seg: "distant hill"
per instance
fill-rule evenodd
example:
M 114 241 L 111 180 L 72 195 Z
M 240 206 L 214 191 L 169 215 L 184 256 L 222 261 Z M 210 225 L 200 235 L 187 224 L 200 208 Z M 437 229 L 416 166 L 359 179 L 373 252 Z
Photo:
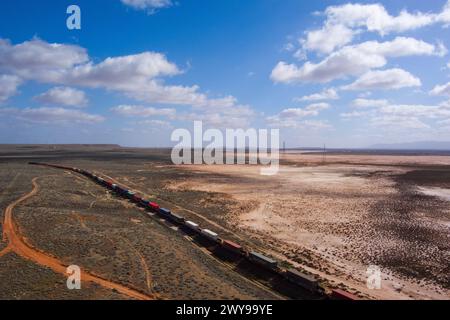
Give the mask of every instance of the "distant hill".
M 371 149 L 386 150 L 450 150 L 450 141 L 421 141 L 419 142 L 402 143 L 390 144 L 377 144 L 370 147 Z

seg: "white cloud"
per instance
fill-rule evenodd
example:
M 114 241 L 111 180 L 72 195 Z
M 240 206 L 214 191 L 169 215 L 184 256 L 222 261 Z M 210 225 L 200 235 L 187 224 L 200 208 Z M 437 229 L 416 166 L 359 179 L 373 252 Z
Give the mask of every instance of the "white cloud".
M 310 105 L 305 108 L 292 108 L 284 109 L 277 117 L 285 119 L 290 118 L 302 118 L 308 116 L 317 116 L 321 110 L 329 109 L 330 105 L 326 103 L 317 103 L 319 104 L 314 104 Z
M 35 97 L 36 100 L 41 102 L 45 104 L 49 104 L 69 106 L 76 107 L 82 107 L 86 105 L 88 101 L 84 92 L 73 88 L 65 87 L 55 87 L 44 93 L 40 95 Z
M 373 99 L 366 99 L 358 98 L 360 99 L 355 99 L 352 104 L 354 107 L 359 108 L 365 108 L 382 107 L 386 106 L 390 103 L 386 100 L 385 100 L 377 99 L 379 100 Z
M 323 53 L 329 53 L 333 52 L 337 48 L 339 48 L 349 43 L 351 43 L 356 32 L 343 25 L 339 24 L 326 24 L 322 29 L 314 30 L 306 33 L 306 39 L 301 40 L 303 50 L 313 51 L 317 51 Z
M 304 108 L 287 108 L 283 110 L 279 113 L 275 115 L 267 117 L 266 120 L 270 126 L 274 127 L 287 128 L 296 128 L 303 127 L 307 125 L 307 123 L 311 124 L 315 123 L 317 128 L 321 127 L 316 124 L 320 123 L 325 124 L 324 122 L 310 121 L 312 120 L 303 120 L 304 118 L 316 116 L 320 115 L 320 111 L 330 108 L 330 105 L 327 103 L 318 103 L 312 104 Z M 328 127 L 324 125 L 323 127 Z
M 75 86 L 106 89 L 120 92 L 134 99 L 151 103 L 187 105 L 206 108 L 225 107 L 234 105 L 236 101 L 235 97 L 228 96 L 221 98 L 211 98 L 200 92 L 199 86 L 165 85 L 162 78 L 178 75 L 183 72 L 176 65 L 168 60 L 165 55 L 154 52 L 145 52 L 139 54 L 115 57 L 110 57 L 97 64 L 91 61 L 85 49 L 77 46 L 58 44 L 50 44 L 39 39 L 35 39 L 14 46 L 8 41 L 0 39 L 0 71 L 5 70 L 24 79 L 47 83 L 69 86 Z
M 410 73 L 406 71 L 401 69 L 396 68 L 392 69 L 377 71 L 370 71 L 364 74 L 354 82 L 349 85 L 343 86 L 342 89 L 347 90 L 387 90 L 404 88 L 411 87 L 418 87 L 422 85 L 420 79 L 414 76 Z
M 310 95 L 304 96 L 300 98 L 295 98 L 294 101 L 300 101 L 298 102 L 305 101 L 312 101 L 331 100 L 335 100 L 339 99 L 339 96 L 336 90 L 332 88 L 328 89 L 325 89 L 321 92 Z
M 173 5 L 173 2 L 170 0 L 121 0 L 121 2 L 136 9 L 142 10 L 146 10 L 150 13 L 152 13 L 157 9 L 159 9 L 169 7 Z
M 314 116 L 318 114 L 318 111 L 314 110 L 308 110 L 300 108 L 288 108 L 288 109 L 281 110 L 283 111 L 277 116 L 282 119 L 301 118 L 309 116 Z
M 438 105 L 443 108 L 450 109 L 450 100 L 442 102 Z
M 431 95 L 440 96 L 450 96 L 450 81 L 449 83 L 442 85 L 438 85 L 433 88 L 430 92 Z
M 301 67 L 294 64 L 289 64 L 285 62 L 279 62 L 272 71 L 271 78 L 274 82 L 281 83 L 308 82 L 319 82 L 323 83 L 349 76 L 358 76 L 372 69 L 384 67 L 387 63 L 387 58 L 392 57 L 414 56 L 427 55 L 443 55 L 439 47 L 413 38 L 398 37 L 393 40 L 385 42 L 369 41 L 359 44 L 345 47 L 333 53 L 320 62 L 316 63 L 307 62 Z
M 0 75 L 0 103 L 5 101 L 9 98 L 17 93 L 17 89 L 18 87 L 21 83 L 22 82 L 20 78 L 16 76 L 12 75 Z
M 314 111 L 320 111 L 328 109 L 331 107 L 330 104 L 321 102 L 323 103 L 317 103 L 308 105 L 305 109 L 305 110 Z
M 419 12 L 413 13 L 403 10 L 396 16 L 390 15 L 382 4 L 354 4 L 350 3 L 336 6 L 327 7 L 323 13 L 317 15 L 326 17 L 321 28 L 306 32 L 305 38 L 299 40 L 303 48 L 298 51 L 316 51 L 320 53 L 330 53 L 339 48 L 352 42 L 356 34 L 363 32 L 375 32 L 382 36 L 392 33 L 398 33 L 409 31 L 436 24 L 441 24 L 448 25 L 450 22 L 450 0 L 439 13 Z
M 327 17 L 328 23 L 341 24 L 353 28 L 365 28 L 371 32 L 376 32 L 381 35 L 385 35 L 394 32 L 402 32 L 416 29 L 430 25 L 438 22 L 436 14 L 418 12 L 416 13 L 410 13 L 403 9 L 398 16 L 391 16 L 381 4 L 344 4 L 346 5 L 328 7 L 325 12 Z
M 446 5 L 444 7 L 443 11 L 438 15 L 436 20 L 439 22 L 444 23 L 445 26 L 448 27 L 450 23 L 450 1 L 447 1 Z
M 351 111 L 353 112 L 345 113 L 341 113 L 340 116 L 345 119 L 358 118 L 369 115 L 370 113 L 371 112 L 363 111 Z
M 84 123 L 90 124 L 105 121 L 102 116 L 85 113 L 78 110 L 59 108 L 50 108 L 44 107 L 42 108 L 25 108 L 27 109 L 10 108 L 0 109 L 0 114 L 7 116 L 11 116 L 17 119 L 32 123 L 59 124 Z
M 104 87 L 108 89 L 126 91 L 138 91 L 151 84 L 154 79 L 159 77 L 176 75 L 182 73 L 176 65 L 168 61 L 166 57 L 160 53 L 150 52 L 145 52 L 140 54 L 109 58 L 98 64 L 94 64 L 91 62 L 77 66 L 64 75 L 60 80 L 62 82 L 78 83 L 78 84 L 95 88 L 100 87 Z
M 20 44 L 12 45 L 8 40 L 0 39 L 0 70 L 5 70 L 27 80 L 35 80 L 43 82 L 52 82 L 61 78 L 66 71 L 79 64 L 86 63 L 89 59 L 85 49 L 77 46 L 52 43 L 48 43 L 38 39 L 34 39 L 30 41 L 26 41 Z
M 176 114 L 176 110 L 172 108 L 159 108 L 161 109 L 151 107 L 147 107 L 131 105 L 121 105 L 111 109 L 111 111 L 117 114 L 125 116 L 140 117 L 144 117 L 144 118 L 148 117 L 159 116 L 174 117 Z

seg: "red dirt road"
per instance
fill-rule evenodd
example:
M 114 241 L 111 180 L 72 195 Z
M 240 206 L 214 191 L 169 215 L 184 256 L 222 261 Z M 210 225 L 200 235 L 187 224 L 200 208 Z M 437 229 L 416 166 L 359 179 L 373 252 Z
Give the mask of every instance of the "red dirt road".
M 11 251 L 19 255 L 40 265 L 50 268 L 55 272 L 67 276 L 66 270 L 67 266 L 63 264 L 63 262 L 49 255 L 37 250 L 26 243 L 16 227 L 13 220 L 13 209 L 18 205 L 33 196 L 39 191 L 39 187 L 37 183 L 37 177 L 32 180 L 33 187 L 32 191 L 24 195 L 20 198 L 12 203 L 6 208 L 5 212 L 3 228 L 3 240 L 8 241 L 8 245 L 4 250 L 0 252 L 0 257 L 5 254 Z M 147 295 L 130 288 L 109 281 L 85 271 L 81 271 L 81 281 L 96 283 L 107 289 L 115 290 L 125 295 L 135 299 L 144 300 L 149 300 L 158 299 L 157 295 Z

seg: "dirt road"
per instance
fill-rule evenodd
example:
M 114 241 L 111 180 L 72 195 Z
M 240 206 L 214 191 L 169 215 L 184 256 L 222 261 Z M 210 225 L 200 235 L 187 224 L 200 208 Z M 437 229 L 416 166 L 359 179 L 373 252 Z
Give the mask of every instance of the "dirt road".
M 39 191 L 39 187 L 37 183 L 38 178 L 34 178 L 32 181 L 33 187 L 32 191 L 24 195 L 20 198 L 12 203 L 6 208 L 5 212 L 3 228 L 3 237 L 4 241 L 8 241 L 8 246 L 0 254 L 0 256 L 11 251 L 16 253 L 24 258 L 51 269 L 55 272 L 67 276 L 66 270 L 67 266 L 61 261 L 32 247 L 24 241 L 13 221 L 13 209 L 18 205 L 33 196 Z M 144 300 L 151 300 L 159 298 L 155 295 L 147 295 L 130 288 L 117 284 L 94 275 L 86 271 L 81 271 L 81 281 L 96 283 L 108 289 L 115 290 L 125 295 L 135 299 Z

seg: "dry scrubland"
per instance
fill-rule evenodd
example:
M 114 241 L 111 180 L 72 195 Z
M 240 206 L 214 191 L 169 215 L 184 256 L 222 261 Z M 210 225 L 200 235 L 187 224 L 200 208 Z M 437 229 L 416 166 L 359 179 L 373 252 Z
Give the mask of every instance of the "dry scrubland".
M 0 170 L 3 183 L 0 192 L 0 205 L 4 208 L 25 193 L 31 191 L 31 178 L 38 177 L 39 193 L 14 209 L 14 222 L 27 243 L 40 251 L 60 259 L 66 265 L 77 264 L 83 269 L 108 280 L 145 293 L 152 293 L 163 299 L 275 299 L 279 297 L 249 282 L 218 263 L 184 238 L 182 234 L 164 226 L 157 221 L 148 217 L 133 205 L 115 197 L 99 186 L 86 179 L 68 172 L 26 165 L 28 161 L 9 158 L 0 162 Z M 68 291 L 65 285 L 66 278 L 48 269 L 9 252 L 0 257 L 0 299 L 128 299 L 128 297 L 94 284 L 88 284 L 80 291 Z M 81 167 L 86 164 L 75 160 L 69 162 Z M 107 160 L 105 166 L 112 165 Z M 62 162 L 59 158 L 53 162 Z M 2 249 L 7 244 L 2 242 Z
M 450 280 L 450 218 L 448 200 L 421 192 L 432 187 L 434 192 L 450 187 L 450 156 L 396 156 L 339 154 L 328 155 L 325 164 L 321 155 L 284 154 L 280 173 L 272 177 L 263 177 L 256 166 L 172 166 L 167 151 L 124 149 L 112 146 L 93 147 L 85 146 L 56 147 L 10 146 L 0 148 L 0 207 L 3 212 L 7 205 L 31 190 L 31 179 L 38 176 L 39 193 L 15 208 L 14 219 L 20 231 L 31 245 L 62 260 L 67 264 L 76 264 L 105 278 L 145 293 L 157 294 L 162 298 L 212 299 L 217 298 L 263 299 L 279 297 L 248 281 L 211 258 L 177 232 L 146 216 L 132 205 L 111 195 L 104 189 L 83 178 L 67 172 L 26 165 L 28 161 L 43 161 L 74 166 L 109 175 L 133 189 L 142 191 L 167 207 L 226 237 L 252 247 L 316 274 L 326 283 L 346 287 L 364 297 L 401 299 L 414 298 L 449 298 Z M 92 284 L 80 292 L 65 290 L 65 278 L 10 252 L 0 257 L 0 298 L 44 298 L 124 299 L 128 297 Z M 383 290 L 375 291 L 365 288 L 365 270 L 371 263 L 383 268 Z M 0 242 L 0 253 L 7 244 Z

